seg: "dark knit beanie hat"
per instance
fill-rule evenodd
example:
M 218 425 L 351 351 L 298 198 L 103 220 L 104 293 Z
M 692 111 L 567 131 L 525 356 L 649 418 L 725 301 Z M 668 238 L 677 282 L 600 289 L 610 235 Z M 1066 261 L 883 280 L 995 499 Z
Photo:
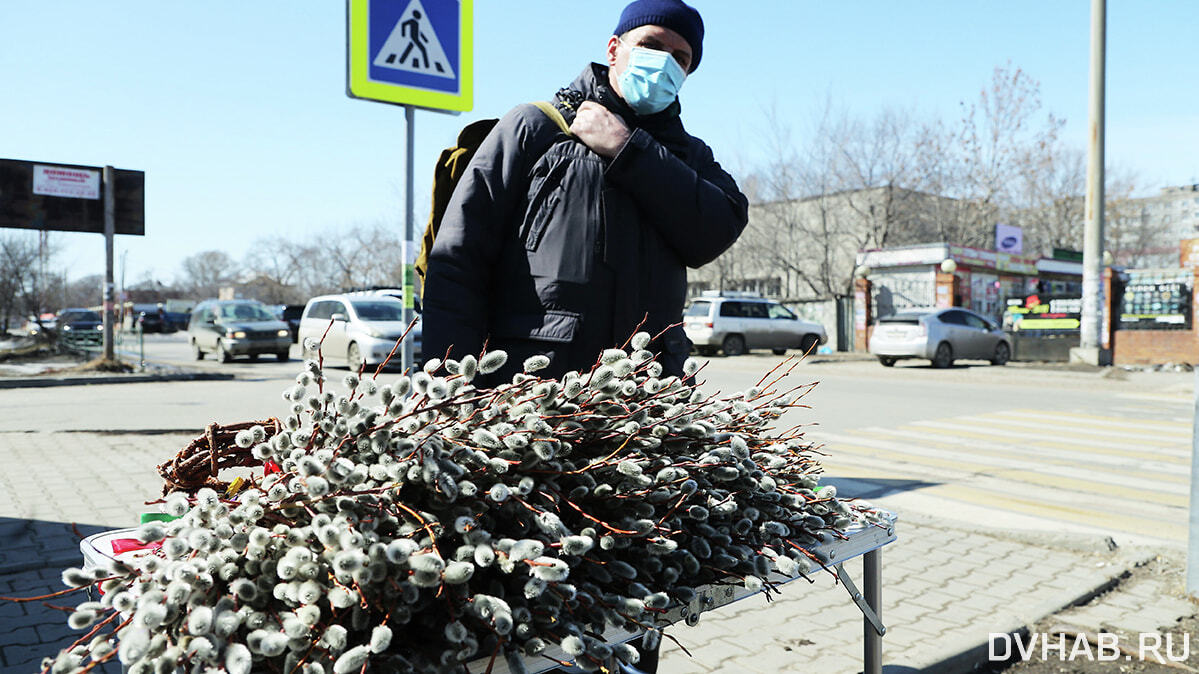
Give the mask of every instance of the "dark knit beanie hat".
M 694 72 L 698 67 L 702 54 L 702 45 L 704 33 L 703 23 L 698 11 L 680 0 L 636 0 L 624 8 L 614 34 L 619 36 L 635 28 L 645 25 L 656 25 L 673 30 L 685 39 L 692 48 L 693 56 L 690 72 Z

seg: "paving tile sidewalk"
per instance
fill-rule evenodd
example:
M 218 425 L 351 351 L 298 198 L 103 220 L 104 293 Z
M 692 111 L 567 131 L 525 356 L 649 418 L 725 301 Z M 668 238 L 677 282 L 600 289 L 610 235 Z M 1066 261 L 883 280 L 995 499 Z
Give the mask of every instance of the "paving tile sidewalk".
M 1109 551 L 1100 541 L 1048 542 L 1002 532 L 967 531 L 936 522 L 901 519 L 898 541 L 883 550 L 883 618 L 889 629 L 883 642 L 884 664 L 903 668 L 969 671 L 990 633 L 1011 631 L 1033 623 L 1111 584 L 1138 560 L 1130 551 Z M 62 567 L 80 562 L 76 529 L 81 533 L 132 525 L 160 483 L 153 467 L 176 454 L 191 438 L 177 435 L 129 435 L 73 433 L 0 433 L 4 470 L 0 472 L 0 596 L 31 595 L 63 589 L 58 578 Z M 857 608 L 828 575 L 819 574 L 815 585 L 794 581 L 768 607 L 763 597 L 753 597 L 705 615 L 695 628 L 678 627 L 669 631 L 692 651 L 691 659 L 669 641 L 664 641 L 662 672 L 858 672 L 861 667 L 862 618 Z M 0 603 L 0 674 L 36 671 L 42 656 L 53 654 L 72 639 L 62 613 L 41 605 Z M 861 559 L 845 564 L 856 580 L 861 578 Z M 1137 599 L 1147 606 L 1157 601 L 1151 594 Z
M 155 497 L 161 481 L 154 467 L 175 455 L 191 438 L 178 435 L 121 435 L 73 433 L 0 433 L 0 460 L 4 461 L 0 476 L 0 596 L 35 596 L 62 590 L 61 572 L 64 567 L 81 565 L 78 536 L 136 524 L 147 500 Z M 54 654 L 80 635 L 66 626 L 66 614 L 37 602 L 20 604 L 0 601 L 0 674 L 27 674 L 38 671 L 42 657 Z M 72 605 L 80 600 L 74 596 L 50 600 L 53 605 Z M 118 665 L 100 671 L 119 672 Z
M 1109 550 L 1102 540 L 1079 539 L 1071 545 L 1048 546 L 1034 538 L 1003 532 L 970 531 L 938 523 L 906 521 L 900 516 L 897 541 L 883 549 L 883 619 L 888 631 L 883 640 L 883 664 L 890 672 L 915 671 L 966 672 L 985 657 L 990 633 L 1013 632 L 1110 587 L 1148 553 Z M 843 587 L 834 584 L 829 574 L 820 574 L 815 585 L 794 581 L 783 588 L 782 596 L 767 604 L 763 597 L 752 597 L 704 615 L 696 627 L 668 630 L 691 652 L 692 658 L 668 640 L 663 643 L 662 672 L 678 673 L 793 672 L 852 673 L 862 671 L 863 618 Z M 861 566 L 860 558 L 844 565 L 860 588 Z M 1150 596 L 1138 596 L 1134 601 L 1147 605 L 1158 601 Z M 1142 610 L 1139 603 L 1126 608 L 1132 615 Z

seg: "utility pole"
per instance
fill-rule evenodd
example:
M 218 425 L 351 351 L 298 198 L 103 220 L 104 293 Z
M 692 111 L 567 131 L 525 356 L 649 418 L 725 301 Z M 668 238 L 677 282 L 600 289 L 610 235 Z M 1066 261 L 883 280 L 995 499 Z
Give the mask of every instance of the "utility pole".
M 1088 165 L 1085 205 L 1085 218 L 1081 328 L 1080 333 L 1080 347 L 1071 354 L 1071 361 L 1082 361 L 1094 365 L 1106 364 L 1105 354 L 1101 354 L 1102 341 L 1101 336 L 1105 305 L 1102 282 L 1104 238 L 1104 149 L 1106 0 L 1092 0 L 1091 15 L 1090 91 Z
M 104 222 L 104 230 L 106 251 L 105 258 L 105 277 L 103 289 L 103 357 L 105 361 L 115 360 L 115 353 L 113 327 L 114 312 L 113 299 L 113 274 L 115 223 L 115 172 L 112 166 L 105 166 L 102 173 Z

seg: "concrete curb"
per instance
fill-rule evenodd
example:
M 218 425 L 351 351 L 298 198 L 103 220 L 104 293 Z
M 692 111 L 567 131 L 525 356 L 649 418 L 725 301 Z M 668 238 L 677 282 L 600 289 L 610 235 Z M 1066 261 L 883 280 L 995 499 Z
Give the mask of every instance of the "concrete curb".
M 84 376 L 40 377 L 0 379 L 0 389 L 35 388 L 106 384 L 145 383 L 150 382 L 230 380 L 237 377 L 231 373 L 181 373 L 179 374 L 143 374 L 121 375 Z

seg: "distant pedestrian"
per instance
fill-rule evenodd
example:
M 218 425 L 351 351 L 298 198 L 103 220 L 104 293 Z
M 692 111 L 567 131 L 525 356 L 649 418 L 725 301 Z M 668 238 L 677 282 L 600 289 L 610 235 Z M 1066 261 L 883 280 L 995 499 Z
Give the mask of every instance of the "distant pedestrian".
M 558 92 L 553 102 L 571 124 L 569 137 L 535 104 L 520 105 L 503 117 L 481 145 L 451 197 L 429 257 L 424 295 L 423 352 L 427 356 L 479 354 L 484 345 L 509 352 L 508 364 L 493 381 L 509 379 L 529 355 L 550 355 L 551 365 L 539 374 L 557 377 L 571 370 L 587 370 L 604 348 L 621 345 L 638 326 L 658 338 L 651 345 L 667 373 L 679 375 L 691 345 L 679 324 L 686 296 L 686 269 L 710 262 L 735 242 L 747 222 L 747 200 L 704 142 L 686 132 L 680 119 L 679 89 L 700 64 L 705 26 L 697 10 L 678 0 L 638 0 L 626 6 L 606 47 L 604 63 L 589 64 L 576 80 Z

